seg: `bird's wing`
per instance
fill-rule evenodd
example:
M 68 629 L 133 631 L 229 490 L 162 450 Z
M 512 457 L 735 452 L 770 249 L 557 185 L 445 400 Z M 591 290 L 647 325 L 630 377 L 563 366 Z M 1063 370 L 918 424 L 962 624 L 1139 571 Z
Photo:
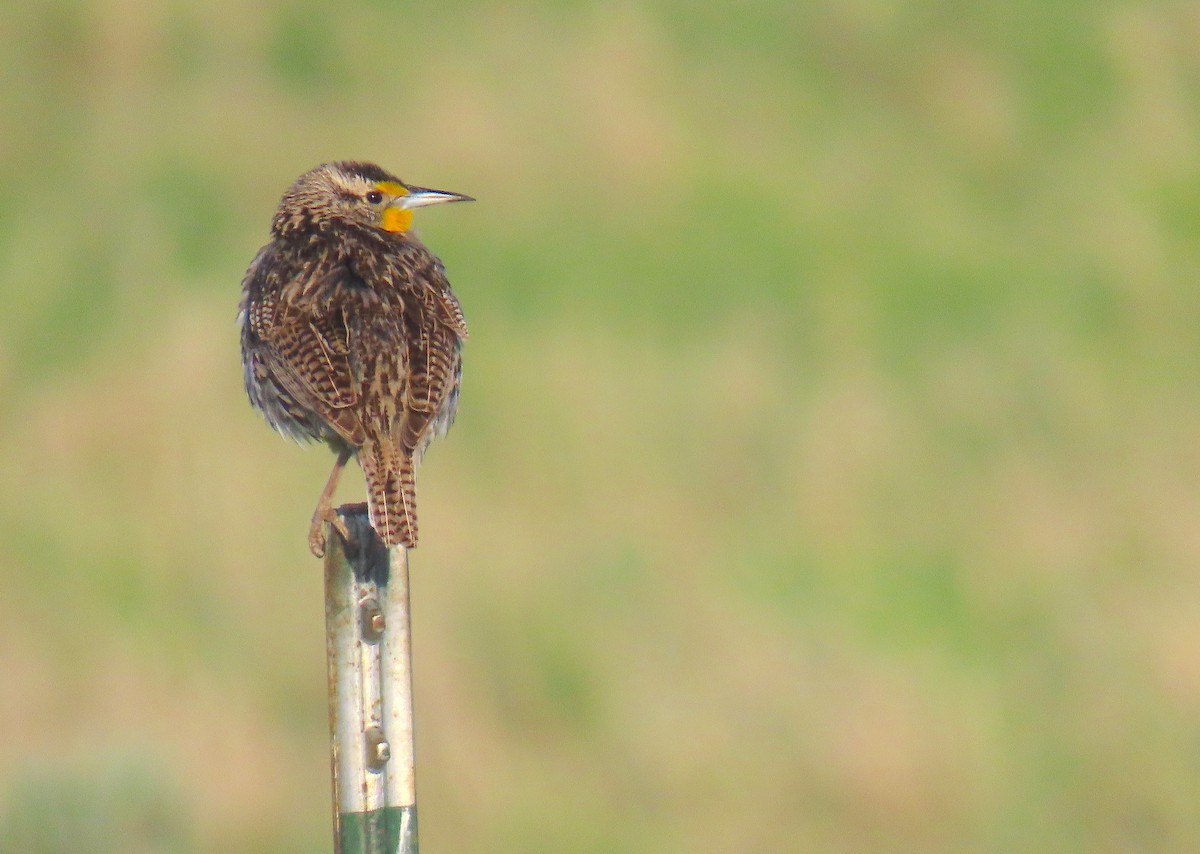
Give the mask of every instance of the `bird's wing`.
M 398 412 L 399 418 L 391 423 L 393 438 L 407 451 L 419 458 L 442 420 L 452 417 L 453 400 L 456 396 L 461 364 L 460 355 L 461 340 L 457 332 L 442 320 L 427 317 L 425 323 L 408 329 L 406 351 L 407 369 L 402 394 L 403 403 Z
M 364 438 L 363 427 L 354 407 L 359 398 L 359 388 L 351 366 L 346 319 L 342 310 L 330 310 L 329 290 L 356 286 L 348 268 L 340 265 L 323 273 L 303 269 L 289 276 L 285 289 L 294 289 L 287 297 L 263 306 L 263 310 L 249 319 L 264 345 L 264 359 L 274 377 L 303 406 L 311 409 L 329 423 L 335 431 L 352 444 L 360 445 Z M 255 265 L 272 268 L 271 276 L 280 272 L 271 265 Z
M 427 313 L 432 315 L 444 326 L 452 330 L 457 338 L 464 341 L 468 338 L 468 328 L 460 305 L 451 288 L 443 263 L 421 244 L 415 244 L 410 249 L 405 261 L 408 278 L 408 288 L 416 298 L 423 302 Z
M 430 278 L 443 319 L 452 330 L 460 341 L 465 341 L 469 336 L 466 321 L 459 302 L 452 291 L 443 265 L 440 260 L 434 258 L 434 274 Z

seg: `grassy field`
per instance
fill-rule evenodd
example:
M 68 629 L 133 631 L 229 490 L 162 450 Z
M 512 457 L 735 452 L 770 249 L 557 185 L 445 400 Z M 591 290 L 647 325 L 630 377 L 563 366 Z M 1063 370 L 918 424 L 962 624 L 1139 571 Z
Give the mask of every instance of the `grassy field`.
M 1186 2 L 936 3 L 481 3 L 53 2 L 0 12 L 0 466 L 0 850 L 30 852 L 323 852 L 331 849 L 320 565 L 306 552 L 306 523 L 330 461 L 325 449 L 300 450 L 270 434 L 243 399 L 235 318 L 240 280 L 282 191 L 300 172 L 329 159 L 375 159 L 415 183 L 473 194 L 479 203 L 423 212 L 417 227 L 446 263 L 471 325 L 460 421 L 421 471 L 422 545 L 412 556 L 421 834 L 428 852 L 1182 852 L 1200 849 L 1200 10 Z M 339 498 L 361 500 L 361 480 L 353 468 Z

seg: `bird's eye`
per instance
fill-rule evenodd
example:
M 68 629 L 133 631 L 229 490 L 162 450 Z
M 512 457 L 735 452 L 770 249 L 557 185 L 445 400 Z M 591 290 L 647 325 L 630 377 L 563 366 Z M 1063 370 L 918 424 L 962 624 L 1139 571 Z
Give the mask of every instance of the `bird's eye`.
M 369 191 L 364 198 L 371 204 L 379 204 L 383 198 L 383 194 L 378 191 Z

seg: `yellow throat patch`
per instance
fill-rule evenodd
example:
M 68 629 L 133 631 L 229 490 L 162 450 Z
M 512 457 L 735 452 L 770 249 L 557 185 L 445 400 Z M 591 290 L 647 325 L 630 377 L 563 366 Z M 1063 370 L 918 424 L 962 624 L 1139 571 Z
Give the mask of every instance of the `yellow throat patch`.
M 411 226 L 413 218 L 413 212 L 409 210 L 398 209 L 389 207 L 384 210 L 382 215 L 381 226 L 384 230 L 393 233 L 401 233 L 407 231 Z
M 393 233 L 403 233 L 411 227 L 413 216 L 412 211 L 389 207 L 383 210 L 380 226 L 386 231 Z M 408 190 L 398 183 L 388 181 L 379 183 L 375 186 L 376 190 L 394 198 L 402 197 L 408 194 Z

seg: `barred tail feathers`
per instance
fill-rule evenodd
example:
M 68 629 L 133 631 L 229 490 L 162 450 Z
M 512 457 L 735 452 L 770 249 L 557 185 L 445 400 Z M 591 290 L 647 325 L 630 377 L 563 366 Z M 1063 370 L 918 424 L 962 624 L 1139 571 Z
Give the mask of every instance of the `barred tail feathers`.
M 417 526 L 415 492 L 415 464 L 411 455 L 385 442 L 365 444 L 359 452 L 359 461 L 363 470 L 367 488 L 369 521 L 381 539 L 388 547 L 400 544 L 408 548 L 416 547 L 418 533 Z

